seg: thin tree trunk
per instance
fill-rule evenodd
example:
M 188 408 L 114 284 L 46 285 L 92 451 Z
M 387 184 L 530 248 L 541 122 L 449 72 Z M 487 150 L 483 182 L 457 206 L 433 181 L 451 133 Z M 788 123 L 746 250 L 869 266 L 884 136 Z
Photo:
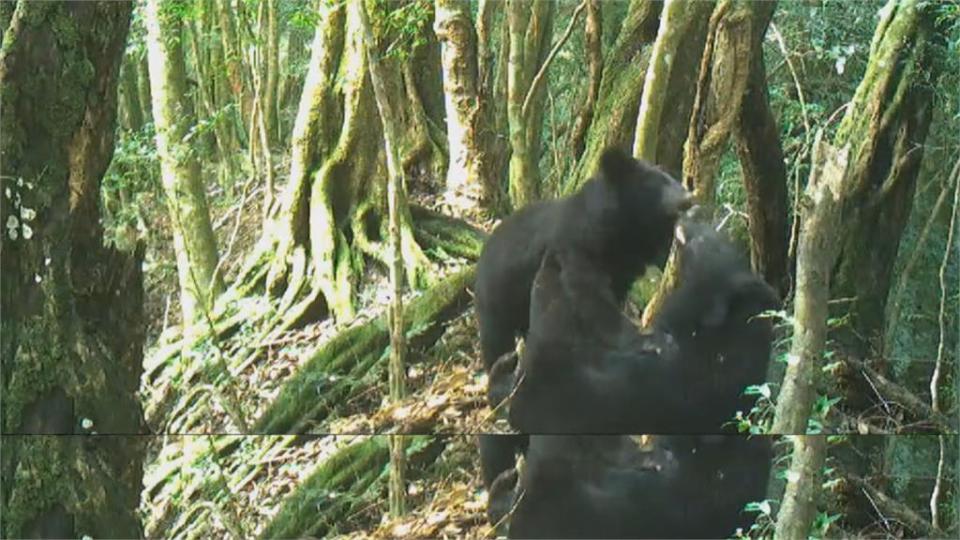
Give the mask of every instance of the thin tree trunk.
M 511 152 L 510 157 L 508 190 L 511 207 L 518 209 L 537 199 L 540 182 L 539 166 L 540 134 L 546 85 L 532 88 L 534 77 L 548 51 L 553 20 L 554 4 L 550 2 L 537 2 L 532 4 L 518 0 L 507 0 L 507 15 L 509 31 L 509 52 L 507 84 L 507 109 L 509 136 Z M 527 94 L 533 91 L 531 100 L 527 102 Z
M 250 105 L 249 86 L 244 75 L 243 55 L 240 38 L 240 34 L 231 0 L 215 0 L 219 19 L 220 33 L 227 75 L 231 91 L 232 101 L 237 105 L 236 114 L 231 115 L 233 128 L 238 139 L 242 144 L 243 127 L 246 120 L 250 115 L 251 109 Z
M 354 0 L 350 6 L 357 11 L 364 38 L 370 74 L 383 131 L 384 150 L 386 154 L 388 178 L 388 205 L 390 268 L 389 275 L 392 293 L 389 315 L 390 340 L 389 390 L 391 402 L 398 402 L 405 397 L 406 375 L 404 359 L 406 345 L 403 318 L 403 266 L 401 229 L 402 221 L 400 209 L 405 200 L 402 193 L 404 187 L 403 170 L 400 166 L 397 146 L 401 139 L 401 131 L 397 123 L 398 116 L 392 105 L 385 80 L 386 75 L 362 0 Z M 406 463 L 403 437 L 396 435 L 390 437 L 390 453 L 391 461 L 389 489 L 389 513 L 395 518 L 404 514 L 406 505 L 405 473 Z
M 136 133 L 142 129 L 144 122 L 143 106 L 140 101 L 137 77 L 136 61 L 131 57 L 129 61 L 124 62 L 121 71 L 121 86 L 120 91 L 123 101 L 123 108 L 126 117 L 125 128 Z
M 262 112 L 264 127 L 267 133 L 267 140 L 272 143 L 280 139 L 278 131 L 278 98 L 279 76 L 279 50 L 278 7 L 277 0 L 267 0 L 265 5 L 267 22 L 267 38 L 263 55 L 266 59 L 265 65 L 261 69 L 265 67 L 266 75 L 265 87 L 263 91 Z
M 3 512 L 0 535 L 5 538 L 74 538 L 91 531 L 102 537 L 142 537 L 138 509 L 144 457 L 144 429 L 137 390 L 143 367 L 144 325 L 143 317 L 142 246 L 130 254 L 104 245 L 99 204 L 101 181 L 113 155 L 117 110 L 117 90 L 132 8 L 130 2 L 20 2 L 9 20 L 0 52 L 0 134 L 0 170 L 6 195 L 0 199 L 0 212 L 6 224 L 0 242 L 0 313 L 0 383 L 3 403 L 0 502 Z
M 603 71 L 602 30 L 602 13 L 600 0 L 588 0 L 585 26 L 584 30 L 585 34 L 586 55 L 588 60 L 588 78 L 586 95 L 575 121 L 570 141 L 574 161 L 578 160 L 584 151 L 587 130 L 592 120 L 599 92 Z
M 735 145 L 739 160 L 746 193 L 750 252 L 753 271 L 758 273 L 785 298 L 790 288 L 790 275 L 788 251 L 790 225 L 788 208 L 787 175 L 777 123 L 770 106 L 762 44 L 767 28 L 776 8 L 776 2 L 758 2 L 753 5 L 756 18 L 753 27 L 752 58 L 746 92 L 735 131 Z
M 187 136 L 197 121 L 186 98 L 184 58 L 181 43 L 181 23 L 175 15 L 161 12 L 159 0 L 150 0 L 146 6 L 147 41 L 157 145 L 161 160 L 161 176 L 171 218 L 180 287 L 184 326 L 190 326 L 202 320 L 223 288 L 222 280 L 217 273 L 218 254 L 210 220 L 198 158 Z
M 793 437 L 793 449 L 791 466 L 787 476 L 788 480 L 784 491 L 783 502 L 777 516 L 774 538 L 808 538 L 817 510 L 817 496 L 821 492 L 822 472 L 826 458 L 826 436 L 820 435 Z
M 848 162 L 848 149 L 837 150 L 821 140 L 822 133 L 818 133 L 814 145 L 811 175 L 808 182 L 798 243 L 793 340 L 787 360 L 786 372 L 777 401 L 776 411 L 771 433 L 780 434 L 802 434 L 807 432 L 807 423 L 815 396 L 815 378 L 821 367 L 826 339 L 831 270 L 836 259 L 838 246 L 835 241 L 835 235 L 840 222 L 841 207 L 840 192 Z
M 150 89 L 150 80 L 147 56 L 145 52 L 136 62 L 138 75 L 137 77 L 139 100 L 141 104 L 145 123 L 153 123 L 152 100 Z

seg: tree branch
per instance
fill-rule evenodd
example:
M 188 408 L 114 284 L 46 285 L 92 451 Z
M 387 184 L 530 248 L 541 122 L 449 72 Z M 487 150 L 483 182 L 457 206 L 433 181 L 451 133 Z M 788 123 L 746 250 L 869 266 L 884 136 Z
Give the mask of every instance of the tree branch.
M 540 85 L 542 85 L 544 77 L 549 66 L 561 47 L 562 47 L 570 36 L 574 26 L 580 14 L 587 6 L 588 0 L 583 0 L 576 8 L 564 33 L 560 39 L 554 46 L 536 74 L 529 87 L 522 106 L 521 113 L 525 120 L 528 116 L 530 101 Z

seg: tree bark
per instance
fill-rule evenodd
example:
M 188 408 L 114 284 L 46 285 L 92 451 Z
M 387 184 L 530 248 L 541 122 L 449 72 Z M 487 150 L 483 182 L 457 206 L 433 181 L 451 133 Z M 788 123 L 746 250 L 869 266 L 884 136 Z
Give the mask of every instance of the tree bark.
M 760 23 L 756 12 L 763 8 L 761 3 L 744 0 L 720 0 L 710 16 L 696 87 L 696 93 L 691 113 L 687 120 L 687 133 L 683 148 L 682 176 L 685 187 L 692 192 L 699 204 L 712 205 L 715 198 L 715 177 L 719 163 L 742 109 L 752 57 L 751 48 L 761 44 L 752 40 L 753 28 Z M 671 249 L 660 284 L 645 308 L 642 319 L 648 325 L 662 305 L 667 295 L 676 286 L 678 269 L 676 249 Z M 679 10 L 678 6 L 670 5 L 670 11 Z M 667 23 L 674 19 L 668 14 Z M 648 107 L 651 112 L 657 109 Z
M 120 93 L 123 100 L 124 122 L 124 127 L 130 131 L 137 132 L 142 129 L 144 122 L 143 106 L 140 101 L 137 76 L 136 60 L 132 58 L 128 61 L 125 61 L 121 69 L 121 80 Z
M 826 459 L 826 435 L 813 435 L 811 436 L 794 436 L 791 467 L 788 474 L 781 507 L 778 513 L 774 536 L 776 538 L 807 538 L 817 512 L 817 502 L 821 487 L 822 470 Z
M 653 46 L 640 102 L 633 152 L 636 157 L 652 162 L 658 162 L 658 147 L 660 135 L 668 125 L 664 125 L 664 113 L 678 105 L 673 96 L 687 94 L 690 102 L 680 109 L 688 112 L 693 103 L 694 92 L 685 90 L 692 87 L 696 76 L 698 64 L 692 61 L 682 62 L 681 46 L 691 50 L 686 56 L 699 56 L 703 49 L 706 25 L 715 4 L 709 1 L 687 2 L 680 0 L 668 0 L 663 10 L 658 34 Z M 668 154 L 675 154 L 675 149 L 668 149 Z
M 802 205 L 803 216 L 798 244 L 793 339 L 787 361 L 786 372 L 777 401 L 776 411 L 771 433 L 780 434 L 802 434 L 807 432 L 807 423 L 815 397 L 815 379 L 820 370 L 826 339 L 831 270 L 837 257 L 836 231 L 840 223 L 841 211 L 840 191 L 848 164 L 848 149 L 837 150 L 821 140 L 822 133 L 818 133 L 815 141 L 811 174 Z
M 0 245 L 0 312 L 0 382 L 3 399 L 0 501 L 3 511 L 0 535 L 6 538 L 75 538 L 84 533 L 99 537 L 142 537 L 142 531 L 137 514 L 144 456 L 143 437 L 127 435 L 145 434 L 138 397 L 144 339 L 142 271 L 143 249 L 128 254 L 104 245 L 99 210 L 100 184 L 113 154 L 120 69 L 133 6 L 130 2 L 22 3 L 11 16 L 0 51 L 0 133 L 0 169 L 4 192 L 0 205 L 5 224 Z
M 263 238 L 241 274 L 242 279 L 261 279 L 259 269 L 265 266 L 268 290 L 282 297 L 277 312 L 290 321 L 330 313 L 342 322 L 351 319 L 355 311 L 355 290 L 368 256 L 390 268 L 382 243 L 388 238 L 386 163 L 381 140 L 381 130 L 356 16 L 348 16 L 342 6 L 320 5 L 320 23 L 293 133 L 290 178 L 281 195 L 278 210 L 268 221 Z M 385 84 L 392 99 L 405 100 L 404 106 L 394 107 L 403 134 L 396 148 L 405 177 L 411 178 L 410 172 L 435 174 L 445 168 L 414 84 L 412 65 L 403 65 L 412 55 L 404 59 L 384 59 Z M 404 273 L 411 287 L 429 282 L 427 259 L 413 237 L 410 214 L 405 202 L 399 207 L 403 220 L 401 230 Z
M 788 250 L 790 225 L 788 208 L 787 175 L 778 125 L 770 107 L 762 44 L 767 28 L 776 8 L 776 2 L 754 2 L 755 21 L 753 28 L 752 55 L 746 91 L 735 130 L 735 146 L 739 160 L 746 194 L 750 255 L 753 270 L 759 274 L 785 298 L 791 286 Z
M 878 338 L 882 337 L 885 310 L 895 261 L 903 230 L 908 220 L 932 112 L 934 88 L 943 66 L 934 56 L 934 36 L 945 32 L 942 19 L 938 21 L 936 6 L 915 0 L 889 2 L 884 9 L 872 42 L 869 62 L 863 79 L 839 127 L 834 145 L 851 145 L 851 170 L 844 186 L 845 221 L 838 241 L 842 246 L 833 289 L 834 296 L 854 299 L 848 306 L 852 316 L 848 331 L 837 336 L 860 353 L 867 353 Z
M 190 141 L 191 129 L 196 125 L 196 118 L 190 104 L 186 99 L 185 67 L 181 39 L 181 23 L 176 14 L 163 11 L 158 0 L 150 0 L 146 6 L 146 16 L 148 55 L 151 77 L 151 91 L 156 129 L 156 140 L 161 162 L 161 177 L 171 218 L 181 296 L 184 326 L 188 327 L 204 320 L 204 315 L 209 313 L 216 298 L 223 289 L 223 282 L 218 273 L 218 254 L 207 205 L 199 161 Z
M 477 52 L 477 41 L 470 15 L 469 1 L 464 0 L 437 0 L 434 28 L 441 45 L 449 159 L 446 180 L 446 190 L 450 199 L 463 201 L 458 205 L 470 207 L 483 200 L 491 200 L 493 184 L 482 139 L 482 132 L 491 128 L 486 125 L 485 101 L 481 99 L 478 81 Z
M 588 0 L 585 26 L 584 30 L 585 34 L 586 55 L 588 62 L 588 79 L 586 95 L 575 120 L 570 140 L 574 161 L 578 160 L 584 151 L 587 130 L 592 120 L 599 92 L 603 71 L 602 22 L 602 10 L 600 0 Z
M 643 0 L 631 0 L 626 16 L 614 43 L 603 60 L 603 73 L 594 114 L 587 133 L 584 151 L 577 165 L 563 188 L 563 192 L 573 192 L 594 173 L 598 166 L 601 153 L 609 146 L 631 147 L 635 130 L 638 110 L 650 53 L 649 47 L 655 40 L 659 25 L 660 4 Z M 688 119 L 684 117 L 683 126 L 687 125 Z
M 507 0 L 507 14 L 509 33 L 509 57 L 507 71 L 507 109 L 510 155 L 508 190 L 510 203 L 513 209 L 518 209 L 537 199 L 540 180 L 538 163 L 540 151 L 545 85 L 533 88 L 532 83 L 537 70 L 548 53 L 555 6 L 552 2 L 536 2 L 532 4 L 519 0 Z M 526 96 L 533 89 L 533 99 L 527 102 Z

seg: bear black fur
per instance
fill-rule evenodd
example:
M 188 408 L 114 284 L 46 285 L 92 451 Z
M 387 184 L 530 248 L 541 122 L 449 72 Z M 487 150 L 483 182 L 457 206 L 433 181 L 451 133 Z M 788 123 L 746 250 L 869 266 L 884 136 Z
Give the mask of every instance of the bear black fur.
M 780 306 L 775 293 L 750 267 L 733 244 L 708 224 L 685 220 L 680 226 L 680 275 L 678 287 L 668 295 L 649 332 L 640 332 L 620 312 L 602 286 L 603 275 L 591 270 L 589 263 L 568 255 L 562 263 L 551 252 L 546 255 L 532 291 L 531 322 L 523 355 L 516 364 L 499 360 L 491 370 L 488 399 L 496 403 L 513 393 L 507 407 L 511 425 L 522 433 L 716 433 L 736 431 L 730 422 L 738 411 L 748 412 L 752 399 L 741 394 L 746 386 L 764 382 L 773 338 L 771 320 L 756 316 Z M 576 282 L 575 294 L 563 285 Z
M 483 365 L 488 371 L 500 357 L 514 349 L 516 337 L 525 333 L 529 326 L 530 290 L 544 254 L 549 248 L 561 257 L 590 260 L 606 282 L 606 292 L 615 304 L 622 303 L 634 279 L 651 263 L 664 261 L 672 240 L 671 232 L 680 213 L 691 205 L 691 198 L 681 185 L 667 173 L 618 149 L 608 149 L 602 154 L 599 170 L 576 194 L 559 200 L 538 202 L 521 209 L 503 221 L 493 232 L 485 244 L 478 262 L 475 295 Z M 487 488 L 502 471 L 502 464 L 511 462 L 523 439 L 492 439 L 480 436 L 481 467 Z M 579 295 L 582 288 L 572 283 L 566 288 Z
M 672 239 L 672 232 L 679 214 L 691 205 L 690 196 L 678 182 L 665 172 L 618 149 L 609 149 L 602 155 L 599 170 L 575 195 L 556 200 L 537 202 L 521 209 L 504 220 L 492 233 L 483 248 L 477 266 L 475 294 L 483 363 L 487 371 L 497 359 L 514 348 L 515 338 L 527 331 L 531 286 L 544 254 L 549 248 L 559 252 L 573 251 L 593 261 L 609 279 L 613 298 L 622 303 L 634 279 L 650 264 L 663 258 L 669 249 Z
M 746 386 L 763 384 L 767 374 L 774 336 L 772 319 L 760 316 L 765 312 L 780 309 L 781 304 L 777 294 L 761 277 L 753 272 L 746 256 L 733 242 L 707 222 L 685 218 L 678 227 L 679 265 L 679 285 L 666 299 L 651 323 L 654 332 L 666 332 L 673 336 L 679 346 L 685 391 L 690 400 L 687 407 L 690 424 L 682 428 L 686 432 L 715 433 L 740 411 L 748 414 L 755 398 L 741 393 Z
M 744 504 L 764 499 L 772 457 L 772 445 L 769 437 L 747 438 L 739 436 L 653 436 L 644 449 L 630 436 L 567 436 L 533 435 L 513 493 L 497 492 L 498 513 L 516 505 L 509 517 L 508 536 L 512 538 L 722 538 L 731 536 L 738 527 L 747 529 L 754 517 L 743 512 Z

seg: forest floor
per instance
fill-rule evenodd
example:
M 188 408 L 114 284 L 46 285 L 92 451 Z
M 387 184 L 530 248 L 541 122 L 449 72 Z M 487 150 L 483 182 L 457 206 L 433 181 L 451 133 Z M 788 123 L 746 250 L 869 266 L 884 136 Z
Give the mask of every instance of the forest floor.
M 324 432 L 342 434 L 397 432 L 441 435 L 444 443 L 437 461 L 409 473 L 408 513 L 399 519 L 388 519 L 385 494 L 335 529 L 353 531 L 344 538 L 493 537 L 485 518 L 486 496 L 479 475 L 475 433 L 490 431 L 494 420 L 485 399 L 486 377 L 480 368 L 477 329 L 472 305 L 445 324 L 441 337 L 424 350 L 408 351 L 407 398 L 398 403 L 387 403 L 387 381 L 378 381 L 343 405 L 337 417 L 324 426 Z M 222 521 L 233 521 L 249 534 L 258 534 L 282 508 L 285 500 L 319 464 L 348 442 L 366 437 L 358 435 L 309 437 L 266 436 L 242 443 L 241 449 L 217 465 L 232 470 L 252 469 L 244 482 L 232 488 L 225 515 L 211 523 L 212 532 L 229 536 L 230 527 Z M 244 408 L 256 418 L 273 402 L 285 384 L 315 350 L 345 329 L 368 321 L 384 312 L 390 299 L 385 269 L 370 267 L 358 292 L 358 317 L 342 326 L 325 319 L 275 336 L 265 345 L 266 357 L 252 364 L 239 377 L 246 394 Z M 163 344 L 179 323 L 178 289 L 172 242 L 166 232 L 155 232 L 148 239 L 145 316 L 147 321 L 148 351 Z M 238 204 L 241 189 L 233 192 L 234 205 L 211 203 L 211 213 L 221 253 L 230 255 L 223 267 L 228 280 L 234 276 L 257 241 L 261 230 L 263 197 L 258 188 L 247 186 L 251 194 Z M 422 192 L 410 194 L 414 203 L 462 218 L 482 230 L 489 231 L 497 224 L 466 212 L 449 212 L 435 196 Z M 145 496 L 157 504 L 150 513 L 172 515 L 175 504 L 160 493 Z M 435 264 L 434 273 L 440 278 L 467 266 L 469 261 L 448 260 Z M 163 212 L 155 213 L 151 231 L 170 231 Z M 210 201 L 225 200 L 221 188 L 212 187 Z M 209 414 L 227 419 L 226 412 L 215 404 Z M 188 452 L 168 457 L 173 463 Z M 165 520 L 146 518 L 156 525 Z M 157 463 L 167 461 L 158 454 Z

